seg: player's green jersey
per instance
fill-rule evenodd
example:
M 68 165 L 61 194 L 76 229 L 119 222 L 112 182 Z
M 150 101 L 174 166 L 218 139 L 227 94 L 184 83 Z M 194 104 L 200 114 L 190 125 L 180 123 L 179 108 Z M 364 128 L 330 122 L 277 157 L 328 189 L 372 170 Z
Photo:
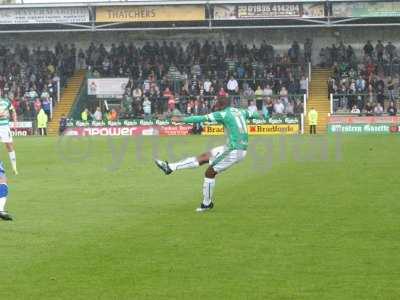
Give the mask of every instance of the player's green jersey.
M 0 97 L 0 126 L 10 125 L 9 124 L 9 111 L 14 109 L 11 103 L 8 99 L 4 97 Z
M 231 107 L 228 107 L 223 110 L 212 113 L 202 116 L 193 116 L 184 118 L 183 123 L 190 123 L 215 122 L 223 125 L 226 134 L 228 138 L 227 146 L 232 150 L 246 150 L 248 146 L 248 135 L 247 124 L 246 120 L 254 118 L 260 118 L 259 113 L 251 113 L 247 110 L 244 110 Z

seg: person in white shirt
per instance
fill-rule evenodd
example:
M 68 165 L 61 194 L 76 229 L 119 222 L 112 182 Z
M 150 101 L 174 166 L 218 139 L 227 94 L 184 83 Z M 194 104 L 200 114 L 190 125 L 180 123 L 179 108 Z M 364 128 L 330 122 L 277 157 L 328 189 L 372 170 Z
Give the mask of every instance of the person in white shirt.
M 307 84 L 308 86 L 307 79 L 304 77 L 306 76 L 302 76 L 300 80 L 300 92 L 301 94 L 305 94 L 307 91 Z
M 238 91 L 238 83 L 236 79 L 235 80 L 233 76 L 231 76 L 230 79 L 227 84 L 227 89 L 229 94 L 231 95 L 235 95 Z
M 273 107 L 275 113 L 278 114 L 283 114 L 284 112 L 285 107 L 284 106 L 281 100 L 279 98 L 275 103 Z
M 208 79 L 206 79 L 203 85 L 204 93 L 206 94 L 210 94 L 211 89 L 212 85 L 212 82 Z

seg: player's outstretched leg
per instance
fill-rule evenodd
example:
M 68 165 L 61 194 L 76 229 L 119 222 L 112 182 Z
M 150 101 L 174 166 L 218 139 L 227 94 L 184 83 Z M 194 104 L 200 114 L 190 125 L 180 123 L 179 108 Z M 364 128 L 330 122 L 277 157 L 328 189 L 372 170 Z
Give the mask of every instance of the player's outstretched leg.
M 212 201 L 213 197 L 213 193 L 215 185 L 215 177 L 217 173 L 213 168 L 212 165 L 211 167 L 210 165 L 205 174 L 205 176 L 203 184 L 203 201 L 200 206 L 200 207 L 195 210 L 198 212 L 203 212 L 212 209 L 214 205 Z
M 171 174 L 173 172 L 179 170 L 187 169 L 196 168 L 205 163 L 208 163 L 210 158 L 210 154 L 209 153 L 205 153 L 197 157 L 189 157 L 174 163 L 169 163 L 166 161 L 155 159 L 155 164 L 167 175 Z
M 1 161 L 0 164 L 0 219 L 8 221 L 12 221 L 12 217 L 4 210 L 7 199 L 8 191 L 7 181 L 5 175 L 4 169 Z

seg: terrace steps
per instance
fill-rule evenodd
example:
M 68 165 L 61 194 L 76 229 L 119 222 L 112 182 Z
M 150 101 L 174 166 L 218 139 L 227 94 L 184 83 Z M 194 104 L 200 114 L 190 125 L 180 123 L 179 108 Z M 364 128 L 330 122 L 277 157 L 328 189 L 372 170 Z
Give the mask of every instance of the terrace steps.
M 307 112 L 305 120 L 305 133 L 308 133 L 309 128 L 308 119 L 307 115 L 309 110 L 313 107 L 317 110 L 318 114 L 318 118 L 317 133 L 326 133 L 330 110 L 330 102 L 328 94 L 328 80 L 331 73 L 331 69 L 325 68 L 313 68 L 312 73 L 309 92 L 309 96 L 307 106 Z
M 53 112 L 53 116 L 52 120 L 48 123 L 48 135 L 54 136 L 58 135 L 59 127 L 59 122 L 62 115 L 68 116 L 69 112 L 70 112 L 72 107 L 75 102 L 77 96 L 79 95 L 80 89 L 85 78 L 85 70 L 77 70 L 74 74 L 69 80 L 66 87 L 62 93 L 60 102 L 56 105 Z

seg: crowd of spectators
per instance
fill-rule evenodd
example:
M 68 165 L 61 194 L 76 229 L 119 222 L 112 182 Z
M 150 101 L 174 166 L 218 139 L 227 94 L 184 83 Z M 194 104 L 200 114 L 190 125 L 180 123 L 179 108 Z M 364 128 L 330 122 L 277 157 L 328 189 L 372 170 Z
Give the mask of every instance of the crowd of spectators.
M 395 46 L 390 42 L 385 45 L 379 40 L 374 47 L 369 40 L 363 48 L 362 54 L 359 59 L 355 54 L 350 44 L 346 46 L 341 42 L 338 47 L 334 45 L 330 48 L 320 52 L 326 60 L 325 64 L 332 65 L 333 72 L 328 82 L 328 93 L 333 95 L 333 108 L 335 112 L 341 112 L 364 113 L 369 115 L 374 114 L 382 114 L 381 110 L 385 111 L 390 107 L 397 108 L 397 103 L 399 84 L 399 76 L 400 72 L 396 68 L 399 64 Z M 324 56 L 328 53 L 328 57 Z
M 60 81 L 60 86 L 64 85 L 67 79 L 74 72 L 76 65 L 76 48 L 72 45 L 63 45 L 59 43 L 52 49 L 38 47 L 34 49 L 30 49 L 26 46 L 22 46 L 18 44 L 12 49 L 6 47 L 0 44 L 0 89 L 3 95 L 10 99 L 20 119 L 31 120 L 35 120 L 41 108 L 50 116 L 50 106 L 57 101 L 58 86 L 57 82 Z
M 129 82 L 126 87 L 126 91 L 121 102 L 120 115 L 127 118 L 177 112 L 190 114 L 194 111 L 209 112 L 217 96 L 228 96 L 234 106 L 248 107 L 253 101 L 259 111 L 264 110 L 272 114 L 289 114 L 298 113 L 303 107 L 301 103 L 307 90 L 307 84 L 305 62 L 311 59 L 312 41 L 307 39 L 301 52 L 299 42 L 294 42 L 286 53 L 281 54 L 276 52 L 273 46 L 264 41 L 259 46 L 243 44 L 240 40 L 227 42 L 225 46 L 222 42 L 206 41 L 202 43 L 196 40 L 188 43 L 185 48 L 180 42 L 147 42 L 141 47 L 129 42 L 127 46 L 123 41 L 118 45 L 112 44 L 108 51 L 103 45 L 91 44 L 87 51 L 78 51 L 78 65 L 87 68 L 93 77 L 130 77 Z M 283 112 L 280 105 L 284 106 Z

